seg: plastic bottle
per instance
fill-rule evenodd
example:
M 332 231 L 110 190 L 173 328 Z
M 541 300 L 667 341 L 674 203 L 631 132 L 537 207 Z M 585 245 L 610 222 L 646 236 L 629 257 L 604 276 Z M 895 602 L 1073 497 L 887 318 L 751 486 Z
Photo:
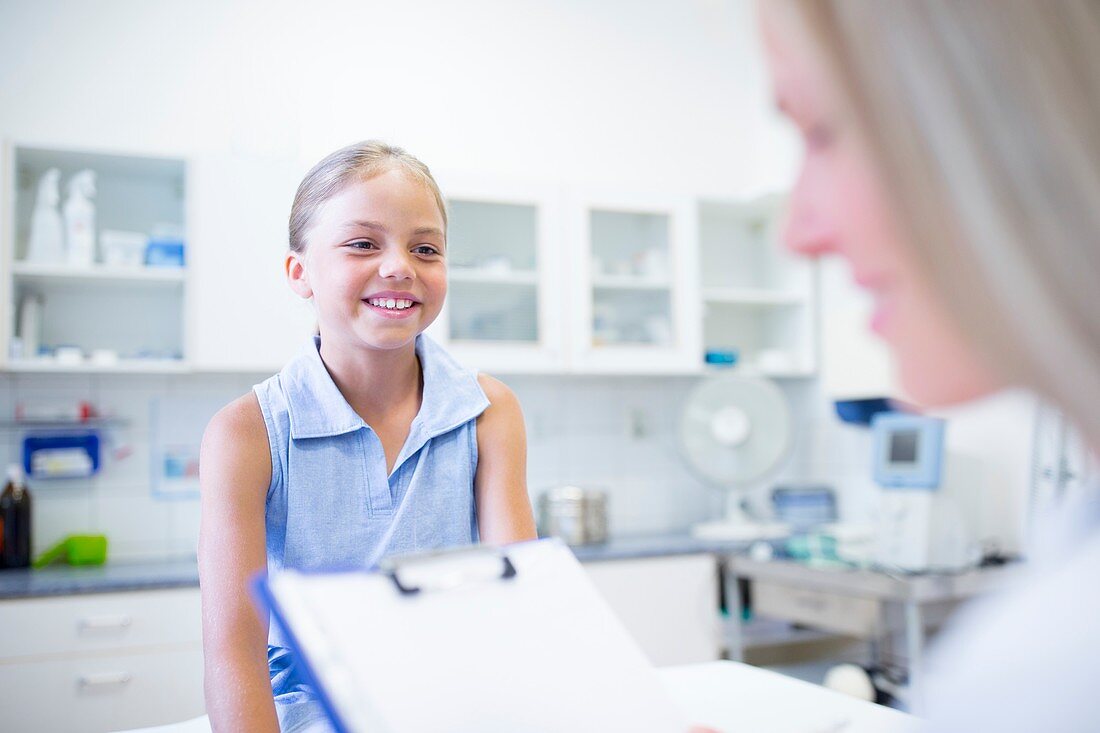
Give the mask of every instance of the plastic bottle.
M 2 525 L 3 542 L 0 548 L 0 564 L 5 568 L 25 568 L 30 566 L 31 558 L 31 497 L 26 485 L 23 470 L 18 464 L 11 464 L 7 470 L 7 482 L 0 496 L 0 521 Z
M 37 197 L 32 215 L 30 233 L 26 258 L 28 261 L 55 264 L 62 262 L 65 258 L 64 231 L 61 215 L 58 210 L 60 199 L 60 169 L 52 168 L 45 172 L 39 182 Z
M 68 195 L 63 208 L 65 223 L 67 256 L 69 264 L 84 267 L 91 267 L 95 261 L 95 207 L 92 200 L 96 193 L 96 173 L 88 168 L 73 175 L 68 184 Z

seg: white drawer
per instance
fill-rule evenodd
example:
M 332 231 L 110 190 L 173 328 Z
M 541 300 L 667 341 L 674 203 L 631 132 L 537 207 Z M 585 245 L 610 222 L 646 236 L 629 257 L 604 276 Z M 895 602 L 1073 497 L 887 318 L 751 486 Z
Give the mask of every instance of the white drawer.
M 0 727 L 7 733 L 98 733 L 177 722 L 204 714 L 202 648 L 192 647 L 163 652 L 91 657 L 0 665 Z
M 0 602 L 0 660 L 41 655 L 104 651 L 201 641 L 200 593 L 197 588 L 178 589 L 23 599 Z
M 870 638 L 878 635 L 880 631 L 879 603 L 873 599 L 857 598 L 769 582 L 753 581 L 752 586 L 752 605 L 754 613 L 785 619 L 836 633 L 852 635 L 861 638 Z

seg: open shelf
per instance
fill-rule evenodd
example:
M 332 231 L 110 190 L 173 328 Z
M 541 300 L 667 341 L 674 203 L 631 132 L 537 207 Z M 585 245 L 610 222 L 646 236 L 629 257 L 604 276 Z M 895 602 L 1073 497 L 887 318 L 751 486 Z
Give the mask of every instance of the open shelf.
M 31 281 L 35 280 L 101 282 L 106 284 L 127 283 L 165 283 L 182 284 L 186 278 L 186 270 L 182 268 L 156 267 L 129 267 L 98 265 L 90 267 L 81 267 L 62 264 L 46 264 L 15 261 L 12 267 L 13 274 L 18 280 Z
M 670 290 L 671 282 L 666 278 L 653 278 L 629 275 L 595 275 L 593 279 L 593 286 L 598 289 L 619 290 Z
M 705 301 L 725 304 L 764 307 L 791 307 L 804 306 L 808 304 L 807 298 L 804 294 L 764 288 L 712 288 L 704 288 L 703 297 Z
M 448 273 L 448 278 L 452 282 L 517 285 L 527 285 L 536 286 L 539 280 L 538 273 L 532 270 L 495 270 L 473 267 L 452 267 Z
M 11 372 L 64 373 L 88 373 L 119 374 L 133 373 L 150 374 L 179 374 L 191 371 L 190 365 L 186 361 L 167 359 L 122 359 L 113 364 L 97 364 L 87 361 L 75 364 L 63 363 L 53 359 L 21 359 L 8 361 L 3 370 Z
M 703 299 L 703 339 L 705 352 L 737 355 L 734 366 L 707 365 L 706 370 L 776 378 L 803 378 L 815 376 L 817 365 L 816 269 L 813 264 L 793 256 L 779 242 L 779 224 L 782 219 L 783 203 L 780 197 L 770 196 L 751 201 L 704 201 L 699 204 L 700 277 Z

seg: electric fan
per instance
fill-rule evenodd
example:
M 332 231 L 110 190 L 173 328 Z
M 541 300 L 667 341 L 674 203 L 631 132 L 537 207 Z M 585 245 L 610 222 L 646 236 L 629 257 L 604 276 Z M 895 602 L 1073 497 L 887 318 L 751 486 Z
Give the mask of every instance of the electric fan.
M 723 520 L 696 524 L 691 534 L 702 539 L 744 541 L 782 537 L 790 531 L 786 525 L 754 521 L 745 515 L 740 494 L 774 470 L 786 456 L 790 441 L 791 419 L 787 400 L 778 387 L 768 380 L 730 375 L 722 375 L 704 379 L 689 394 L 683 409 L 680 427 L 680 442 L 684 457 L 690 468 L 705 481 L 726 493 L 726 516 Z

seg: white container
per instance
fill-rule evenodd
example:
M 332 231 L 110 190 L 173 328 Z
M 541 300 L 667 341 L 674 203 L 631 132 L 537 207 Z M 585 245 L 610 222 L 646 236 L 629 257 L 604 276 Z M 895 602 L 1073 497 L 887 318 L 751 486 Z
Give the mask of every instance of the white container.
M 18 336 L 22 339 L 23 349 L 23 355 L 27 358 L 35 358 L 38 354 L 40 342 L 42 312 L 44 300 L 41 295 L 31 294 L 24 296 L 21 302 L 19 321 L 19 331 Z
M 109 266 L 126 267 L 143 267 L 147 237 L 143 233 L 119 230 L 113 230 L 105 229 L 100 232 L 99 242 L 104 264 Z
M 95 207 L 91 200 L 96 194 L 95 175 L 93 170 L 85 169 L 73 175 L 68 184 L 68 195 L 63 210 L 65 222 L 67 255 L 69 264 L 80 267 L 91 267 L 95 260 Z
M 84 360 L 84 354 L 81 348 L 69 345 L 56 347 L 54 354 L 57 363 L 70 366 L 82 364 Z

